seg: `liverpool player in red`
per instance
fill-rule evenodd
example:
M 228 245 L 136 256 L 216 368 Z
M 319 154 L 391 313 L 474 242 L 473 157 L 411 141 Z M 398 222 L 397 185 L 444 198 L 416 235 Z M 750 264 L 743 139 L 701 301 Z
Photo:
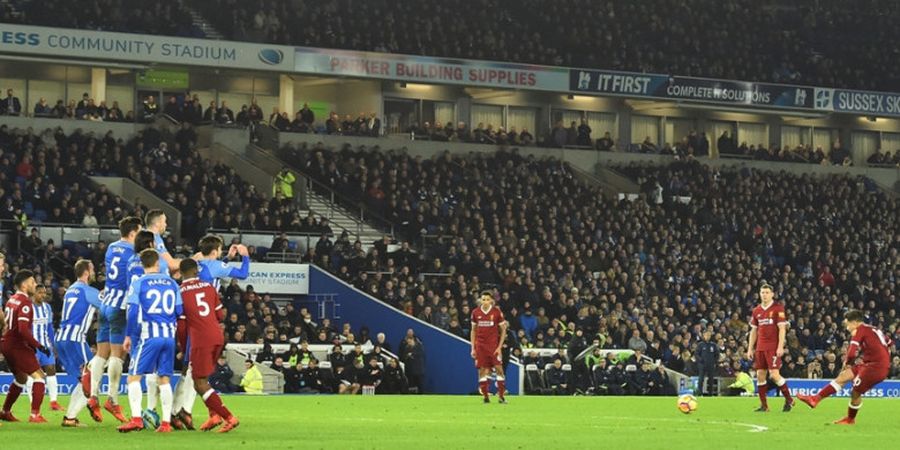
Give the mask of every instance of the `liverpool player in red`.
M 36 356 L 36 350 L 50 356 L 50 350 L 38 342 L 33 336 L 32 329 L 34 306 L 29 297 L 35 294 L 37 284 L 33 273 L 28 270 L 20 270 L 14 277 L 13 282 L 16 292 L 5 304 L 5 333 L 0 340 L 0 350 L 7 361 L 15 379 L 10 388 L 0 413 L 0 420 L 14 422 L 19 421 L 12 415 L 11 408 L 22 392 L 29 376 L 33 378 L 30 423 L 47 423 L 46 419 L 42 417 L 40 410 L 45 391 L 45 380 Z
M 763 284 L 760 289 L 760 294 L 761 303 L 753 309 L 751 321 L 751 329 L 748 346 L 747 358 L 754 360 L 757 373 L 757 389 L 761 404 L 756 412 L 765 412 L 769 411 L 766 396 L 767 387 L 766 380 L 771 377 L 786 400 L 782 411 L 788 412 L 792 409 L 794 402 L 785 380 L 780 374 L 784 351 L 786 331 L 788 325 L 784 305 L 774 302 L 774 292 L 771 286 L 767 284 Z
M 872 326 L 863 323 L 864 317 L 863 312 L 856 310 L 849 310 L 844 317 L 844 325 L 852 337 L 843 362 L 844 367 L 837 377 L 822 389 L 814 396 L 797 395 L 797 397 L 812 408 L 816 407 L 820 401 L 829 396 L 834 394 L 849 381 L 853 379 L 853 386 L 847 416 L 833 423 L 844 425 L 853 425 L 862 403 L 862 395 L 886 378 L 890 369 L 890 353 L 891 339 L 880 330 Z M 854 364 L 861 351 L 863 363 Z
M 508 324 L 499 308 L 493 305 L 494 300 L 491 291 L 486 291 L 481 294 L 480 301 L 481 305 L 473 310 L 471 316 L 472 323 L 471 338 L 472 346 L 471 355 L 475 360 L 479 378 L 479 389 L 484 398 L 484 403 L 489 403 L 489 389 L 488 378 L 492 369 L 496 371 L 496 386 L 500 403 L 506 403 L 505 396 L 505 380 L 501 354 L 503 339 L 506 335 Z
M 209 419 L 199 428 L 203 431 L 209 431 L 224 423 L 218 432 L 225 433 L 239 426 L 239 421 L 224 405 L 218 394 L 208 383 L 208 378 L 215 370 L 216 362 L 224 347 L 224 338 L 220 324 L 224 317 L 224 310 L 216 290 L 210 283 L 199 281 L 199 265 L 195 260 L 187 258 L 180 262 L 179 268 L 184 280 L 180 288 L 184 306 L 183 316 L 191 344 L 190 355 L 190 364 L 195 391 L 201 396 L 209 411 Z

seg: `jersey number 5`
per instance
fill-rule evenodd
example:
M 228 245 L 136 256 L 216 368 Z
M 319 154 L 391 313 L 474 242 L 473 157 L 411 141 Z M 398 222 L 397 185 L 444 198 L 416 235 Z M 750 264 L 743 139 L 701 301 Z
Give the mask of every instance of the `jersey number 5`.
M 204 318 L 210 314 L 210 304 L 206 302 L 202 299 L 205 297 L 205 293 L 198 293 L 195 297 L 197 305 L 199 309 L 199 315 Z

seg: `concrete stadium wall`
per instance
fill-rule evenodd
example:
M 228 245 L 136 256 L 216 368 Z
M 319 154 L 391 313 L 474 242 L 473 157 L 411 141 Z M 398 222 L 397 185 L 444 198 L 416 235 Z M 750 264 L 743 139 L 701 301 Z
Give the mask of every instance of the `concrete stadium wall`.
M 469 342 L 414 317 L 409 316 L 359 290 L 317 267 L 310 265 L 310 295 L 333 295 L 337 304 L 339 316 L 331 320 L 336 324 L 348 322 L 357 327 L 365 325 L 374 331 L 384 332 L 391 345 L 395 350 L 408 329 L 412 329 L 418 338 L 422 341 L 426 356 L 425 363 L 425 391 L 429 393 L 452 394 L 468 394 L 477 391 L 477 374 L 470 353 L 471 346 Z M 510 393 L 518 394 L 523 371 L 521 366 L 511 362 L 507 368 L 507 385 Z
M 146 205 L 151 208 L 155 208 L 163 210 L 167 217 L 171 235 L 175 237 L 176 241 L 180 241 L 182 221 L 182 215 L 180 211 L 130 179 L 118 177 L 99 177 L 95 176 L 90 179 L 98 184 L 104 185 L 108 188 L 110 192 L 114 193 L 130 203 L 139 202 Z

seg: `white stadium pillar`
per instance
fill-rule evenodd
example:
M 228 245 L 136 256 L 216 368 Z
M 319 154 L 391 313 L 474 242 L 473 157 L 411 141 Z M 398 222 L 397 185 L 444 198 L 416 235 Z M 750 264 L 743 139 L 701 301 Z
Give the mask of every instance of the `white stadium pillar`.
M 290 120 L 293 120 L 294 114 L 298 108 L 294 108 L 294 81 L 290 76 L 281 74 L 279 77 L 279 110 L 288 113 Z
M 105 100 L 106 94 L 106 77 L 107 73 L 105 68 L 92 68 L 91 73 L 91 96 L 97 104 Z

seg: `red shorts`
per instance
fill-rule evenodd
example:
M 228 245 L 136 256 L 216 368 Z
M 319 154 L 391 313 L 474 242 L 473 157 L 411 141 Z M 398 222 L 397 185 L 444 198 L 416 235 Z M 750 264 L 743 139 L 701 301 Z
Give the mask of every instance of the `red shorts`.
M 767 351 L 762 351 L 758 350 L 755 352 L 754 365 L 755 370 L 779 370 L 782 365 L 782 358 L 777 356 L 775 350 Z
M 502 360 L 501 355 L 498 355 L 492 352 L 487 352 L 477 351 L 475 361 L 476 368 L 489 368 L 498 367 L 502 365 Z
M 0 344 L 0 351 L 6 360 L 11 372 L 14 374 L 20 373 L 29 375 L 33 373 L 41 370 L 35 351 L 29 347 L 3 340 Z
M 223 349 L 223 345 L 214 345 L 216 346 L 196 347 L 191 347 L 190 361 L 192 377 L 196 379 L 201 378 L 206 378 L 214 373 L 217 360 Z
M 884 367 L 870 366 L 863 364 L 852 366 L 851 370 L 854 375 L 852 391 L 862 395 L 879 383 L 886 379 L 889 373 L 889 367 Z

